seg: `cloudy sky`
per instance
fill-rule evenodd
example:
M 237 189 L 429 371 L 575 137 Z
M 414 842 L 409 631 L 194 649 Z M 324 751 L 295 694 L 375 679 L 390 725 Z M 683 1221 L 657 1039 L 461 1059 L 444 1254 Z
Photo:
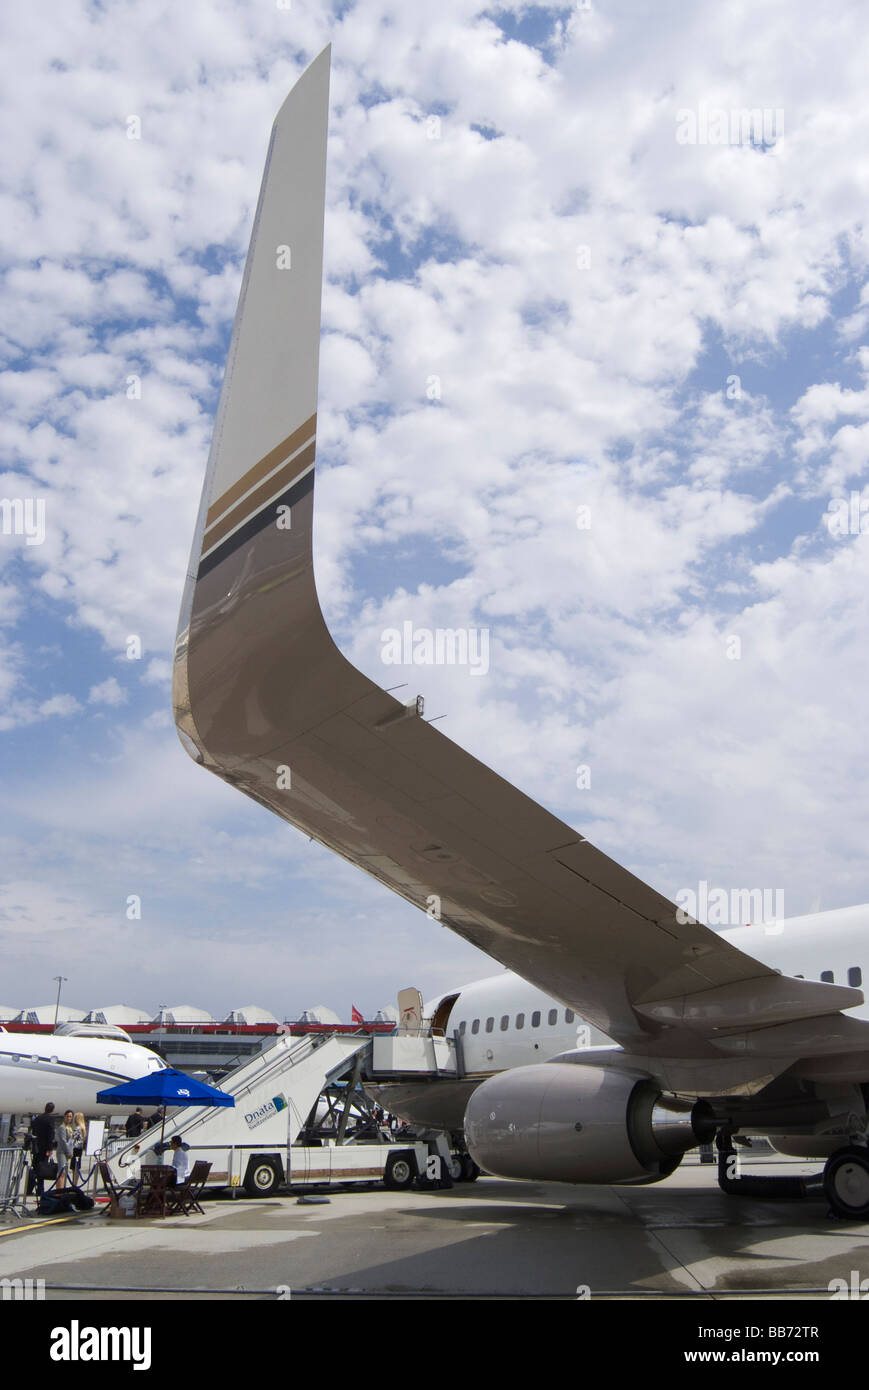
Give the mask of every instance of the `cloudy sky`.
M 868 901 L 866 700 L 869 687 L 869 412 L 866 23 L 859 3 L 638 3 L 401 5 L 395 0 L 53 1 L 4 11 L 0 217 L 3 277 L 0 389 L 0 720 L 4 778 L 0 923 L 3 1005 L 52 1000 L 58 973 L 70 1005 L 197 1003 L 218 1015 L 254 1001 L 287 1018 L 315 1003 L 370 1013 L 411 982 L 428 994 L 493 971 L 480 953 L 201 770 L 179 748 L 169 710 L 170 653 L 222 371 L 272 117 L 296 78 L 329 40 L 333 57 L 316 516 L 317 578 L 328 620 L 346 654 L 383 686 L 405 680 L 443 730 L 670 897 L 697 884 L 784 890 L 786 914 Z M 403 624 L 487 632 L 490 668 L 383 666 L 383 632 Z

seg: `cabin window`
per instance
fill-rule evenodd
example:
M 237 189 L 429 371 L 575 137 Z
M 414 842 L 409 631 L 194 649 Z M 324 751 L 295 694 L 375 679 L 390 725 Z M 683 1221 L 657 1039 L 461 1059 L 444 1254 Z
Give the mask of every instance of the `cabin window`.
M 486 1021 L 485 1030 L 488 1034 L 492 1032 L 494 1028 L 494 1017 L 490 1016 Z
M 508 1028 L 509 1024 L 509 1015 L 505 1015 L 501 1017 L 500 1024 L 500 1030 L 505 1032 Z
M 820 978 L 821 982 L 834 983 L 834 972 L 830 970 L 821 971 Z
M 541 1019 L 541 1015 L 540 1011 L 533 1011 L 531 1018 L 531 1026 L 535 1028 L 540 1026 Z
M 459 1026 L 459 1030 L 458 1031 L 460 1036 L 464 1036 L 466 1029 L 466 1021 L 462 1020 Z
M 524 1028 L 525 1017 L 524 1013 L 518 1013 L 516 1019 L 516 1029 L 520 1030 Z
M 574 1021 L 575 1015 L 573 1011 L 569 1009 L 565 1009 L 565 1021 L 568 1025 Z
M 550 1026 L 556 1025 L 558 1013 L 557 1009 L 551 1009 L 548 1014 L 548 1022 Z
M 473 1035 L 478 1034 L 480 1025 L 480 1021 L 478 1017 L 472 1021 L 471 1031 Z
M 849 967 L 848 974 L 848 983 L 851 987 L 858 988 L 862 986 L 862 969 L 858 966 Z

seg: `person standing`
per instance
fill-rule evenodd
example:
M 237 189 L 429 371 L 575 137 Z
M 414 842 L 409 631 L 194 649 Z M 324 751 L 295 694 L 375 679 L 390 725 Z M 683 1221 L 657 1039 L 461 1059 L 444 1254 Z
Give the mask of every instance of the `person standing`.
M 32 1150 L 32 1158 L 37 1199 L 41 1199 L 44 1191 L 45 1172 L 40 1173 L 43 1164 L 50 1163 L 55 1144 L 55 1125 L 54 1114 L 55 1106 L 53 1102 L 49 1102 L 45 1105 L 43 1114 L 33 1117 L 31 1125 L 31 1133 L 33 1137 Z
M 125 1126 L 125 1133 L 128 1138 L 139 1138 L 145 1125 L 145 1119 L 141 1107 L 136 1109 L 135 1113 L 128 1116 Z
M 65 1186 L 74 1150 L 74 1112 L 68 1110 L 64 1112 L 63 1118 L 56 1131 L 58 1173 L 56 1188 L 60 1192 Z
M 74 1115 L 73 1128 L 73 1152 L 71 1164 L 71 1175 L 74 1184 L 80 1179 L 82 1161 L 87 1135 L 87 1123 L 82 1112 L 78 1112 Z

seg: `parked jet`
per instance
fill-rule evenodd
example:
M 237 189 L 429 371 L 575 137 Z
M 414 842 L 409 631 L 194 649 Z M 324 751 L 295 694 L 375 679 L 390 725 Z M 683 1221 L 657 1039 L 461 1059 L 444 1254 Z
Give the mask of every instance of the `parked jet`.
M 831 1203 L 841 1215 L 869 1218 L 869 1152 L 866 1147 L 869 1082 L 869 1020 L 849 1012 L 864 1003 L 862 991 L 837 974 L 834 982 L 783 974 L 772 962 L 780 944 L 773 935 L 718 934 L 692 918 L 424 721 L 419 700 L 405 706 L 346 661 L 327 630 L 315 589 L 312 534 L 329 71 L 328 48 L 304 72 L 275 119 L 227 363 L 181 614 L 174 669 L 175 718 L 187 751 L 205 767 L 423 909 L 438 902 L 440 921 L 611 1038 L 618 1049 L 571 1050 L 538 1065 L 514 1067 L 482 1081 L 469 1099 L 464 1126 L 471 1153 L 488 1171 L 512 1177 L 587 1182 L 650 1182 L 671 1174 L 687 1149 L 717 1134 L 725 1148 L 738 1130 L 785 1133 L 809 1155 L 828 1156 L 825 1181 Z M 848 967 L 861 964 L 866 908 L 850 910 Z
M 87 1118 L 124 1112 L 124 1105 L 97 1106 L 95 1098 L 98 1091 L 163 1069 L 166 1064 L 154 1051 L 133 1042 L 121 1028 L 67 1024 L 50 1034 L 22 1033 L 0 1028 L 0 1113 L 21 1115 L 41 1112 L 48 1101 L 53 1101 L 59 1114 L 68 1109 L 82 1112 Z
M 369 1084 L 365 1088 L 387 1109 L 418 1126 L 461 1131 L 469 1097 L 485 1079 L 512 1068 L 549 1061 L 572 1050 L 596 1057 L 614 1043 L 575 1012 L 511 972 L 507 971 L 446 992 L 423 1005 L 423 1014 L 433 1032 L 455 1039 L 460 1062 L 461 1078 L 444 1077 Z M 864 967 L 861 963 L 869 950 L 869 909 L 869 905 L 728 930 L 727 938 L 760 955 L 784 974 L 827 982 L 841 981 L 858 988 L 863 982 Z M 779 1151 L 807 1157 L 804 1140 L 779 1132 L 766 1134 Z M 869 1018 L 869 1003 L 849 1010 L 849 1017 Z M 829 1140 L 830 1152 L 840 1143 L 835 1135 Z M 814 1151 L 819 1141 L 815 1136 L 810 1144 Z

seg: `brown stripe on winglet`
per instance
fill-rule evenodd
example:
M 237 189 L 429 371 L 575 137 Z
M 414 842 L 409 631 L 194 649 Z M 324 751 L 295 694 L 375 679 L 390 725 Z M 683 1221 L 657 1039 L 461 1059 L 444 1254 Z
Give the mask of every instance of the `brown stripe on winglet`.
M 294 479 L 314 461 L 316 441 L 312 440 L 310 444 L 290 459 L 284 467 L 272 474 L 262 486 L 206 531 L 203 537 L 202 548 L 203 553 L 210 549 L 272 497 L 279 496 L 292 483 Z
M 316 411 L 310 418 L 254 465 L 209 508 L 206 518 L 206 526 L 210 526 L 219 517 L 245 493 L 310 438 L 316 430 Z

